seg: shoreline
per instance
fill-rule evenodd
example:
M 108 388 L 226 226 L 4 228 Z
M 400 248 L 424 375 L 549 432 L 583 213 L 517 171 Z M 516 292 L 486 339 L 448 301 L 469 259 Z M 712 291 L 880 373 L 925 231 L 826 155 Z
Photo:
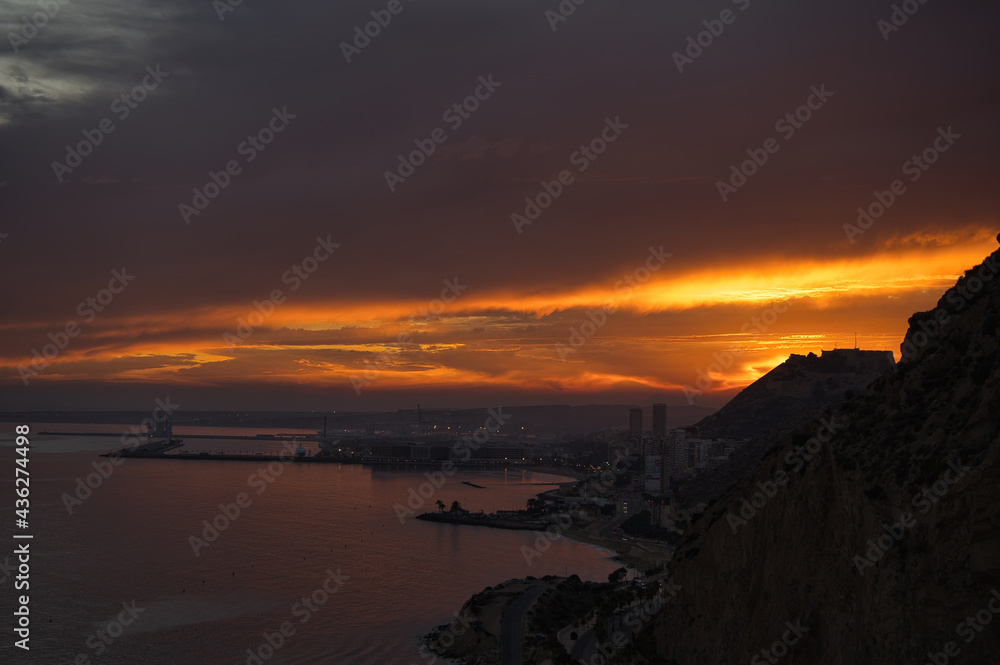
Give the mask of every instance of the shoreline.
M 616 541 L 600 536 L 582 533 L 574 529 L 566 529 L 560 536 L 609 554 L 609 558 L 627 568 L 644 574 L 649 570 L 668 563 L 673 556 L 665 552 L 661 554 L 648 550 L 640 543 L 636 542 Z
M 451 524 L 457 527 L 473 526 L 506 530 L 533 531 L 552 539 L 563 537 L 576 543 L 593 548 L 612 561 L 635 572 L 644 574 L 649 570 L 665 565 L 672 559 L 673 551 L 668 544 L 660 541 L 646 541 L 637 538 L 625 539 L 600 533 L 607 525 L 606 521 L 592 523 L 585 526 L 573 525 L 564 527 L 549 521 L 509 519 L 478 513 L 470 513 L 428 512 L 417 516 L 416 519 L 442 524 Z M 578 479 L 557 483 L 558 487 L 537 492 L 534 497 L 541 498 L 578 483 Z M 552 533 L 553 526 L 557 532 Z

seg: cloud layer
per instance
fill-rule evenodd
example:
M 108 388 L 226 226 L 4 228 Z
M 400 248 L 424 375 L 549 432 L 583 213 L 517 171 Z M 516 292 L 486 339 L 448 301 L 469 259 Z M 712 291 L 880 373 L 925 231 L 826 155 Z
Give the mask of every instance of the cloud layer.
M 998 9 L 971 2 L 925 5 L 886 40 L 876 22 L 889 17 L 892 3 L 688 2 L 584 3 L 553 30 L 546 14 L 557 2 L 407 2 L 347 63 L 342 50 L 385 4 L 242 3 L 219 18 L 211 2 L 121 3 L 70 0 L 26 43 L 0 53 L 0 259 L 6 287 L 0 297 L 0 396 L 10 409 L 144 405 L 148 395 L 186 390 L 202 408 L 387 408 L 415 402 L 464 405 L 501 397 L 507 402 L 646 401 L 653 393 L 678 398 L 719 351 L 737 346 L 746 352 L 700 399 L 717 403 L 791 353 L 852 345 L 897 350 L 910 313 L 929 307 L 958 274 L 996 247 L 997 47 L 991 31 Z M 19 371 L 70 321 L 81 330 L 25 387 Z M 728 7 L 736 18 L 679 73 L 675 57 Z M 78 310 L 123 267 L 136 278 L 89 322 Z M 723 202 L 718 187 L 773 136 L 780 146 Z M 821 85 L 834 94 L 789 136 L 775 128 Z M 925 152 L 948 126 L 961 137 L 913 180 L 904 165 Z M 844 229 L 888 192 L 896 179 L 906 190 L 853 239 Z M 238 345 L 224 342 L 278 288 L 286 297 Z M 3 33 L 19 34 L 39 5 L 20 1 L 4 8 Z M 520 233 L 512 215 L 528 216 L 565 170 L 574 178 Z M 559 353 L 596 307 L 614 310 L 584 343 Z M 785 301 L 789 310 L 765 331 L 741 331 L 756 313 Z M 309 271 L 317 238 L 329 238 L 341 248 Z M 672 256 L 641 280 L 651 246 Z M 399 171 L 401 155 L 413 171 L 390 192 L 385 173 Z M 628 128 L 602 146 L 602 128 L 616 118 Z M 498 83 L 486 99 L 475 97 L 482 76 Z M 444 303 L 445 281 L 468 287 Z M 151 89 L 147 67 L 169 73 Z M 208 204 L 186 220 L 179 207 Z M 291 119 L 274 131 L 275 110 Z M 351 379 L 370 376 L 358 396 Z M 54 161 L 72 169 L 58 178 Z

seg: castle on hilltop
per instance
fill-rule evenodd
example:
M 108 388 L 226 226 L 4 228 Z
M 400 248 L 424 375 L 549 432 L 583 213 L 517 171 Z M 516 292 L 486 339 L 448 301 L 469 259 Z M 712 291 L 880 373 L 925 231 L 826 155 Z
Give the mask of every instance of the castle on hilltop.
M 820 371 L 844 372 L 852 369 L 859 373 L 881 373 L 896 365 L 892 351 L 852 349 L 836 349 L 830 350 L 821 350 L 821 356 L 816 356 L 813 352 L 807 355 L 797 354 L 791 354 L 788 362 L 800 362 L 804 360 L 811 366 Z

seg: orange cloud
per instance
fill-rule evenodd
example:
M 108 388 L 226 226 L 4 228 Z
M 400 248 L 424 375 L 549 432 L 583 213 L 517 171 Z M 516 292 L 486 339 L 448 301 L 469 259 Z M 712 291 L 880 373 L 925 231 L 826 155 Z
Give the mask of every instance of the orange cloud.
M 897 349 L 909 314 L 930 306 L 964 269 L 977 263 L 995 246 L 991 235 L 981 232 L 960 234 L 945 231 L 895 238 L 867 254 L 831 260 L 775 259 L 683 270 L 666 259 L 657 270 L 648 272 L 646 257 L 639 256 L 634 266 L 562 290 L 466 292 L 449 304 L 390 299 L 373 302 L 289 301 L 276 306 L 269 316 L 257 314 L 252 302 L 178 312 L 100 317 L 33 381 L 85 380 L 214 384 L 234 382 L 314 384 L 350 391 L 352 379 L 362 379 L 364 391 L 472 387 L 575 392 L 633 390 L 677 392 L 726 349 L 740 349 L 740 360 L 714 379 L 712 391 L 725 392 L 747 385 L 791 354 L 853 344 L 853 331 L 863 332 L 861 347 Z M 556 344 L 567 344 L 589 310 L 609 306 L 607 321 L 568 355 L 558 353 Z M 744 324 L 775 302 L 786 302 L 788 310 L 762 329 L 747 330 Z M 7 376 L 17 377 L 17 367 L 31 358 L 10 355 L 0 360 Z M 45 344 L 46 324 L 34 321 L 24 339 Z M 239 340 L 240 323 L 252 325 L 253 333 Z

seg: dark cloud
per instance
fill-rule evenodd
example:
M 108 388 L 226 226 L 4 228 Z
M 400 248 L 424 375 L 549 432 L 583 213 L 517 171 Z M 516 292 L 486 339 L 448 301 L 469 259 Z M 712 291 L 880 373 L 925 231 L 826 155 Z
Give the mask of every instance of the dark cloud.
M 138 279 L 114 303 L 107 327 L 138 320 L 137 329 L 110 330 L 94 349 L 125 349 L 137 339 L 184 346 L 220 337 L 203 312 L 240 310 L 281 284 L 284 271 L 310 254 L 319 235 L 343 245 L 294 296 L 297 304 L 428 302 L 444 279 L 460 276 L 478 293 L 509 292 L 513 298 L 603 283 L 637 264 L 649 245 L 666 245 L 678 273 L 765 260 L 836 260 L 927 243 L 928 232 L 996 225 L 998 46 L 993 33 L 1000 8 L 978 2 L 927 3 L 886 41 L 876 23 L 892 12 L 892 3 L 851 2 L 586 2 L 553 31 L 545 14 L 557 1 L 410 2 L 347 64 L 341 49 L 384 3 L 265 3 L 246 0 L 220 19 L 209 0 L 117 3 L 110 0 L 72 0 L 16 54 L 5 46 L 0 58 L 0 219 L 4 319 L 19 325 L 3 332 L 5 357 L 25 356 L 55 323 L 72 318 L 79 302 L 105 285 L 109 271 L 126 266 Z M 937 128 L 952 126 L 962 137 L 857 245 L 849 244 L 841 228 L 935 138 Z M 801 105 L 819 84 L 835 94 L 724 204 L 715 183 L 776 132 L 775 122 Z M 608 117 L 629 126 L 521 236 L 509 218 L 567 167 L 573 153 L 599 135 Z M 440 127 L 448 139 L 391 194 L 383 174 Z M 672 56 L 726 8 L 736 19 L 680 73 Z M 285 335 L 293 346 L 319 336 L 330 343 L 373 344 L 369 330 L 333 320 L 320 331 Z M 240 173 L 187 225 L 178 211 L 234 159 Z M 60 184 L 52 167 L 104 119 L 115 126 Z M 250 163 L 239 146 L 269 124 L 276 108 L 296 117 Z M 490 76 L 502 84 L 454 129 L 444 114 Z M 169 74 L 122 118 L 120 101 L 157 66 Z M 4 33 L 17 30 L 35 2 L 16 2 L 0 13 Z M 474 342 L 475 334 L 453 327 L 438 341 Z M 475 359 L 455 350 L 449 366 L 466 368 Z M 503 366 L 505 350 L 480 367 Z

